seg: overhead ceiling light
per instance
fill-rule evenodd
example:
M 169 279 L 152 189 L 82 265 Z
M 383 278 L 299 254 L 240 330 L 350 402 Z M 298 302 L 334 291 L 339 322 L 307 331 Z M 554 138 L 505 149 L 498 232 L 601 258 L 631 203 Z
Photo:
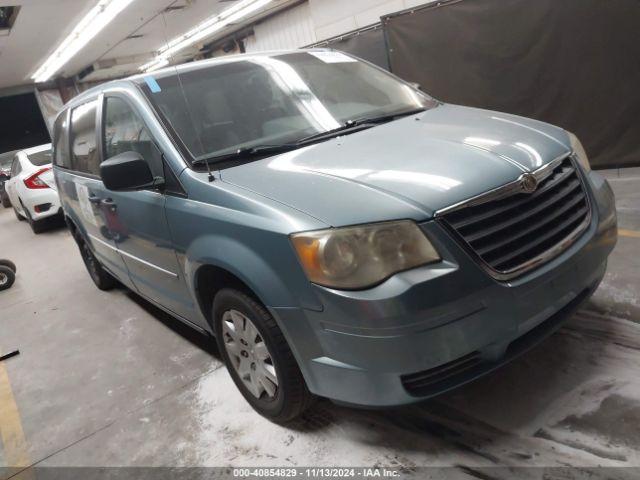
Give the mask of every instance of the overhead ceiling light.
M 91 9 L 80 21 L 69 35 L 63 41 L 52 54 L 38 69 L 31 77 L 37 83 L 47 81 L 56 73 L 73 57 L 85 46 L 125 8 L 134 0 L 99 0 L 96 6 Z
M 210 17 L 192 29 L 181 35 L 171 40 L 159 50 L 155 59 L 141 66 L 140 70 L 147 72 L 152 71 L 167 65 L 171 56 L 179 51 L 191 46 L 202 40 L 207 38 L 231 24 L 248 16 L 272 2 L 274 0 L 243 0 L 217 15 Z

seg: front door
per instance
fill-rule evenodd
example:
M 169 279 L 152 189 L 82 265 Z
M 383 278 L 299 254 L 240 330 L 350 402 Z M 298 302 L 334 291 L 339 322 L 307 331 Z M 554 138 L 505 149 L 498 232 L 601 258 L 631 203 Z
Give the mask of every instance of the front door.
M 165 213 L 166 196 L 162 189 L 147 189 L 133 192 L 119 192 L 107 191 L 107 197 L 103 201 L 108 207 L 107 224 L 128 269 L 131 279 L 141 294 L 186 319 L 194 318 L 194 304 L 187 288 L 183 273 L 176 256 Z M 124 95 L 106 94 L 103 105 L 102 143 L 105 160 L 122 153 L 132 151 L 138 153 L 148 162 L 154 177 L 164 177 L 165 164 L 161 153 L 144 122 Z

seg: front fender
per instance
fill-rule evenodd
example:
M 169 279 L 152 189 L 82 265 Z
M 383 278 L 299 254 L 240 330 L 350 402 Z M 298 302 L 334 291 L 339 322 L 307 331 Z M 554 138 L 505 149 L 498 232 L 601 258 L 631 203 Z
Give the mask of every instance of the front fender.
M 299 307 L 317 310 L 321 308 L 319 302 L 308 285 L 308 280 L 297 275 L 298 266 L 290 264 L 296 259 L 289 256 L 286 248 L 272 248 L 269 261 L 248 244 L 239 242 L 237 238 L 210 234 L 195 239 L 185 253 L 185 277 L 192 292 L 196 292 L 196 278 L 199 268 L 208 265 L 222 268 L 237 277 L 251 289 L 267 307 Z M 285 242 L 289 241 L 285 238 L 281 238 Z

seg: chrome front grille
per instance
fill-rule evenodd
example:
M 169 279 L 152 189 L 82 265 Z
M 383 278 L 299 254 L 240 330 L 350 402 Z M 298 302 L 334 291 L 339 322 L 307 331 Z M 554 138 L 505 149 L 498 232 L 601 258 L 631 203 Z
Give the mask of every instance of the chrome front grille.
M 522 179 L 502 187 L 438 213 L 437 217 L 442 223 L 487 269 L 496 279 L 507 280 L 521 274 L 549 260 L 567 248 L 588 226 L 590 218 L 590 204 L 579 173 L 571 157 L 557 160 L 533 173 L 537 181 L 537 188 L 531 193 L 525 193 Z

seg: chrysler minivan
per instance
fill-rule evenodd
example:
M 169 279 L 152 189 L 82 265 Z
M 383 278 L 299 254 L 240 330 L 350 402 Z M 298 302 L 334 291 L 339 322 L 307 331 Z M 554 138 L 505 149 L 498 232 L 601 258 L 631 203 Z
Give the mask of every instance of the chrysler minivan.
M 246 400 L 261 414 L 279 423 L 298 417 L 317 395 L 350 405 L 385 407 L 420 401 L 480 377 L 522 353 L 554 331 L 598 286 L 617 238 L 613 193 L 604 178 L 591 170 L 584 150 L 575 135 L 552 125 L 512 115 L 441 103 L 415 87 L 364 61 L 340 52 L 323 49 L 244 55 L 195 62 L 105 84 L 81 94 L 66 105 L 55 122 L 54 171 L 66 219 L 92 280 L 102 290 L 119 282 L 188 325 L 214 338 L 230 375 Z

